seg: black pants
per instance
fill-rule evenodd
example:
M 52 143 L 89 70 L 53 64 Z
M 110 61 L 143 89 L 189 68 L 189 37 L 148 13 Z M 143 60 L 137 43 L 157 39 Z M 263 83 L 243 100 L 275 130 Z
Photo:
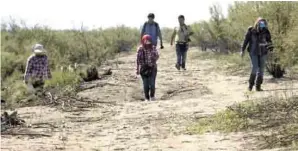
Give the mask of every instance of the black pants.
M 45 83 L 43 82 L 45 81 L 39 80 L 37 81 L 32 82 L 32 85 L 34 89 L 41 88 L 43 88 Z
M 188 44 L 186 43 L 182 43 L 180 44 L 176 44 L 176 50 L 177 60 L 176 65 L 181 67 L 184 68 L 185 68 L 185 65 L 187 56 Z
M 146 99 L 150 99 L 150 97 L 153 98 L 151 97 L 155 97 L 155 84 L 157 73 L 157 68 L 155 68 L 150 76 L 146 77 L 148 76 L 142 76 L 143 83 L 143 87 L 145 96 Z

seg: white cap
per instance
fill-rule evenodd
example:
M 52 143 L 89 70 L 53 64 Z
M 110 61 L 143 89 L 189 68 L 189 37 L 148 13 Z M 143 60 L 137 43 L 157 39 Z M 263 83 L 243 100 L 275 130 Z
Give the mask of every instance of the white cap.
M 35 44 L 32 48 L 32 52 L 37 53 L 45 53 L 46 51 L 43 46 L 44 45 L 39 44 Z

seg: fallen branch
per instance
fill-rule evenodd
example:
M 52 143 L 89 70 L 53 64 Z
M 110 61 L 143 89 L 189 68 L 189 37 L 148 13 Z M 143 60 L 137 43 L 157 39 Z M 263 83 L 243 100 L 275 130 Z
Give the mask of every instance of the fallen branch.
M 36 136 L 51 137 L 52 135 L 45 134 L 33 133 L 25 133 L 11 132 L 2 132 L 1 135 L 10 135 L 14 136 L 21 135 Z
M 33 123 L 35 124 L 31 124 L 31 126 L 36 126 L 33 128 L 45 128 L 40 125 L 48 125 L 53 128 L 57 128 L 59 127 L 52 124 L 48 123 Z
M 93 85 L 84 87 L 79 89 L 81 90 L 79 91 L 84 91 L 90 89 L 92 89 L 98 87 L 103 87 L 107 85 L 112 86 L 125 86 L 123 85 L 116 84 L 110 83 L 100 83 Z
M 176 94 L 185 92 L 192 91 L 199 89 L 200 88 L 187 88 L 189 89 L 184 89 L 176 90 L 168 91 L 167 94 L 162 96 L 161 99 L 162 100 L 164 100 L 171 97 L 175 96 Z

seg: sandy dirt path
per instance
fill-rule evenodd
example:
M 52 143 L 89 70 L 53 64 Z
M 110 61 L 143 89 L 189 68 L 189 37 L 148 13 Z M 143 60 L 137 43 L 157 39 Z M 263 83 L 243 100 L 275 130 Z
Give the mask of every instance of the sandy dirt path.
M 113 75 L 103 80 L 93 81 L 89 85 L 100 83 L 110 83 L 102 87 L 98 87 L 80 92 L 80 96 L 107 102 L 98 104 L 92 108 L 88 108 L 83 111 L 69 112 L 62 112 L 54 108 L 46 107 L 29 107 L 17 109 L 21 116 L 29 123 L 39 123 L 37 127 L 23 130 L 50 134 L 50 137 L 26 136 L 2 136 L 1 141 L 1 151 L 22 151 L 26 150 L 35 151 L 49 151 L 58 150 L 87 151 L 91 150 L 98 151 L 119 151 L 123 150 L 132 151 L 186 151 L 225 150 L 227 151 L 254 150 L 254 140 L 242 133 L 221 134 L 216 132 L 212 132 L 202 135 L 191 135 L 185 130 L 197 119 L 212 114 L 236 102 L 246 101 L 245 91 L 247 86 L 247 77 L 235 76 L 231 76 L 214 71 L 214 66 L 217 65 L 214 60 L 200 60 L 192 57 L 200 53 L 198 49 L 193 48 L 189 50 L 187 66 L 188 71 L 178 72 L 174 67 L 176 57 L 173 47 L 168 46 L 160 52 L 161 56 L 158 62 L 158 72 L 156 88 L 157 101 L 153 102 L 142 102 L 142 90 L 141 79 L 134 77 L 135 60 L 136 54 L 124 55 L 104 66 L 104 68 L 111 67 L 118 69 L 113 71 Z M 267 91 L 260 93 L 254 93 L 251 97 L 265 97 L 284 90 L 279 90 L 287 87 L 287 81 L 273 81 L 266 77 L 265 82 Z M 115 62 L 118 62 L 117 68 Z

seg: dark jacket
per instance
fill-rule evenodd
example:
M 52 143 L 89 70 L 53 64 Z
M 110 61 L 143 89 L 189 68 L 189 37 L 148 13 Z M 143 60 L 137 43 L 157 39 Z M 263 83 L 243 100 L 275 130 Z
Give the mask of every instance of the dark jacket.
M 261 29 L 260 31 L 257 23 L 256 23 L 254 27 L 249 27 L 247 32 L 246 32 L 244 41 L 242 45 L 242 52 L 244 52 L 248 44 L 248 53 L 249 51 L 251 55 L 266 55 L 270 49 L 271 52 L 273 48 L 271 39 L 271 35 L 268 29 L 266 28 L 261 31 Z M 264 20 L 265 21 L 264 19 L 260 19 L 256 21 Z M 267 25 L 267 22 L 266 23 Z

